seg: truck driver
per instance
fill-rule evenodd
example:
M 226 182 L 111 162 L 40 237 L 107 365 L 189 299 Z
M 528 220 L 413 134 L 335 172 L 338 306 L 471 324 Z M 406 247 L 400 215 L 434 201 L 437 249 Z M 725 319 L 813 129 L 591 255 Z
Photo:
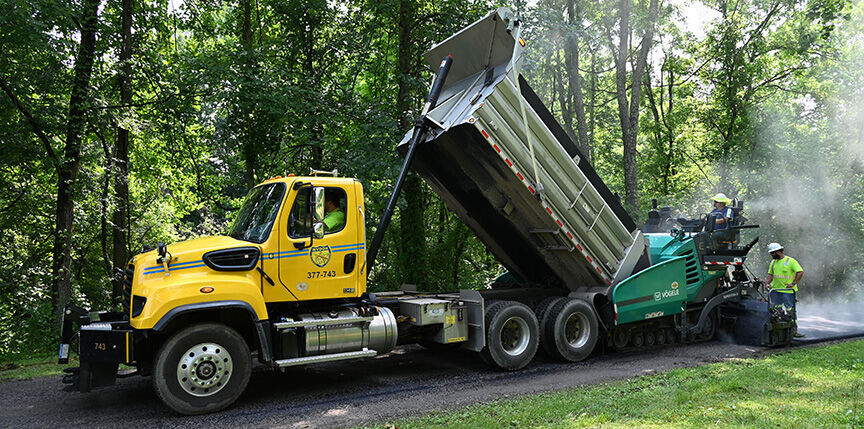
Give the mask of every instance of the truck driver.
M 336 189 L 328 188 L 325 191 L 325 216 L 323 220 L 326 232 L 335 232 L 341 230 L 345 224 L 346 218 L 345 214 L 341 207 L 339 207 L 340 191 Z

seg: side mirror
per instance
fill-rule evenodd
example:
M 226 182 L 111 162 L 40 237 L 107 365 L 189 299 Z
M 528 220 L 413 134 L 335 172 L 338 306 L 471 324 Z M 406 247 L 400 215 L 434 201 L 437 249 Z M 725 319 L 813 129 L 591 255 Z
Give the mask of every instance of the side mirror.
M 325 211 L 324 202 L 325 204 L 324 188 L 322 187 L 313 187 L 313 198 L 312 202 L 313 206 L 313 219 L 315 223 L 320 222 L 324 219 Z
M 325 224 L 322 222 L 316 222 L 313 227 L 313 232 L 314 238 L 318 239 L 322 239 L 324 237 L 325 231 Z

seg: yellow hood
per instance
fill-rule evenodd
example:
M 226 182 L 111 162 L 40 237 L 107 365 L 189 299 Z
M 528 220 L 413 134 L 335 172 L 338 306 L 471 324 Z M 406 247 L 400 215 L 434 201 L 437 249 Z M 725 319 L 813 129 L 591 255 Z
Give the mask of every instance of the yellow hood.
M 178 242 L 167 245 L 167 251 L 170 256 L 169 271 L 173 272 L 185 269 L 205 266 L 202 258 L 203 254 L 213 250 L 241 247 L 259 247 L 257 244 L 232 238 L 227 236 L 211 236 Z M 163 264 L 157 263 L 158 255 L 155 249 L 135 256 L 133 262 L 136 266 L 136 271 L 146 275 L 160 273 L 164 273 Z

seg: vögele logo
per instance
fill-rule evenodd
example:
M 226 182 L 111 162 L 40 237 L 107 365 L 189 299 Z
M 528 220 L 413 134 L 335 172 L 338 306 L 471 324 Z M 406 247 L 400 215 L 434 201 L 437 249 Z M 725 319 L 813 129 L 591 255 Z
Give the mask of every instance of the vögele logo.
M 659 291 L 654 293 L 654 299 L 655 301 L 659 301 L 662 299 L 680 295 L 680 290 L 676 288 L 672 289 L 668 289 L 663 291 Z

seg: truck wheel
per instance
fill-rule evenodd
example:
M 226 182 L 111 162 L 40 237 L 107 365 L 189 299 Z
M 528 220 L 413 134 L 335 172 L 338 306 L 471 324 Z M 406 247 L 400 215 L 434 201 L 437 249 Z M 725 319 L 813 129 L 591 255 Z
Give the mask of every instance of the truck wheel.
M 247 386 L 251 372 L 251 360 L 249 348 L 243 338 L 233 329 L 222 324 L 207 323 L 190 326 L 176 333 L 165 342 L 156 356 L 153 374 L 154 389 L 161 400 L 171 409 L 181 414 L 192 415 L 218 411 L 231 405 L 237 399 Z
M 550 317 L 552 307 L 558 302 L 564 299 L 563 297 L 547 297 L 535 306 L 534 311 L 540 327 L 539 334 L 540 336 L 539 341 L 542 348 L 545 349 L 544 344 L 552 340 L 551 338 L 547 338 L 546 331 L 543 327 L 550 322 L 548 321 Z
M 539 330 L 537 318 L 530 308 L 523 304 L 511 301 L 500 301 L 487 308 L 485 316 L 486 330 L 486 346 L 481 352 L 484 361 L 504 370 L 512 371 L 524 368 L 533 358 L 537 351 L 539 340 Z
M 538 303 L 535 308 L 534 311 L 539 323 L 542 325 L 543 321 L 547 316 L 549 312 L 553 305 L 564 298 L 562 297 L 547 297 Z M 541 333 L 541 343 L 542 341 L 542 331 Z
M 598 322 L 590 305 L 583 300 L 575 299 L 562 299 L 555 304 L 549 312 L 549 316 L 544 319 L 543 330 L 543 341 L 541 341 L 545 351 L 552 356 L 573 362 L 584 360 L 590 355 L 596 344 L 598 336 Z

